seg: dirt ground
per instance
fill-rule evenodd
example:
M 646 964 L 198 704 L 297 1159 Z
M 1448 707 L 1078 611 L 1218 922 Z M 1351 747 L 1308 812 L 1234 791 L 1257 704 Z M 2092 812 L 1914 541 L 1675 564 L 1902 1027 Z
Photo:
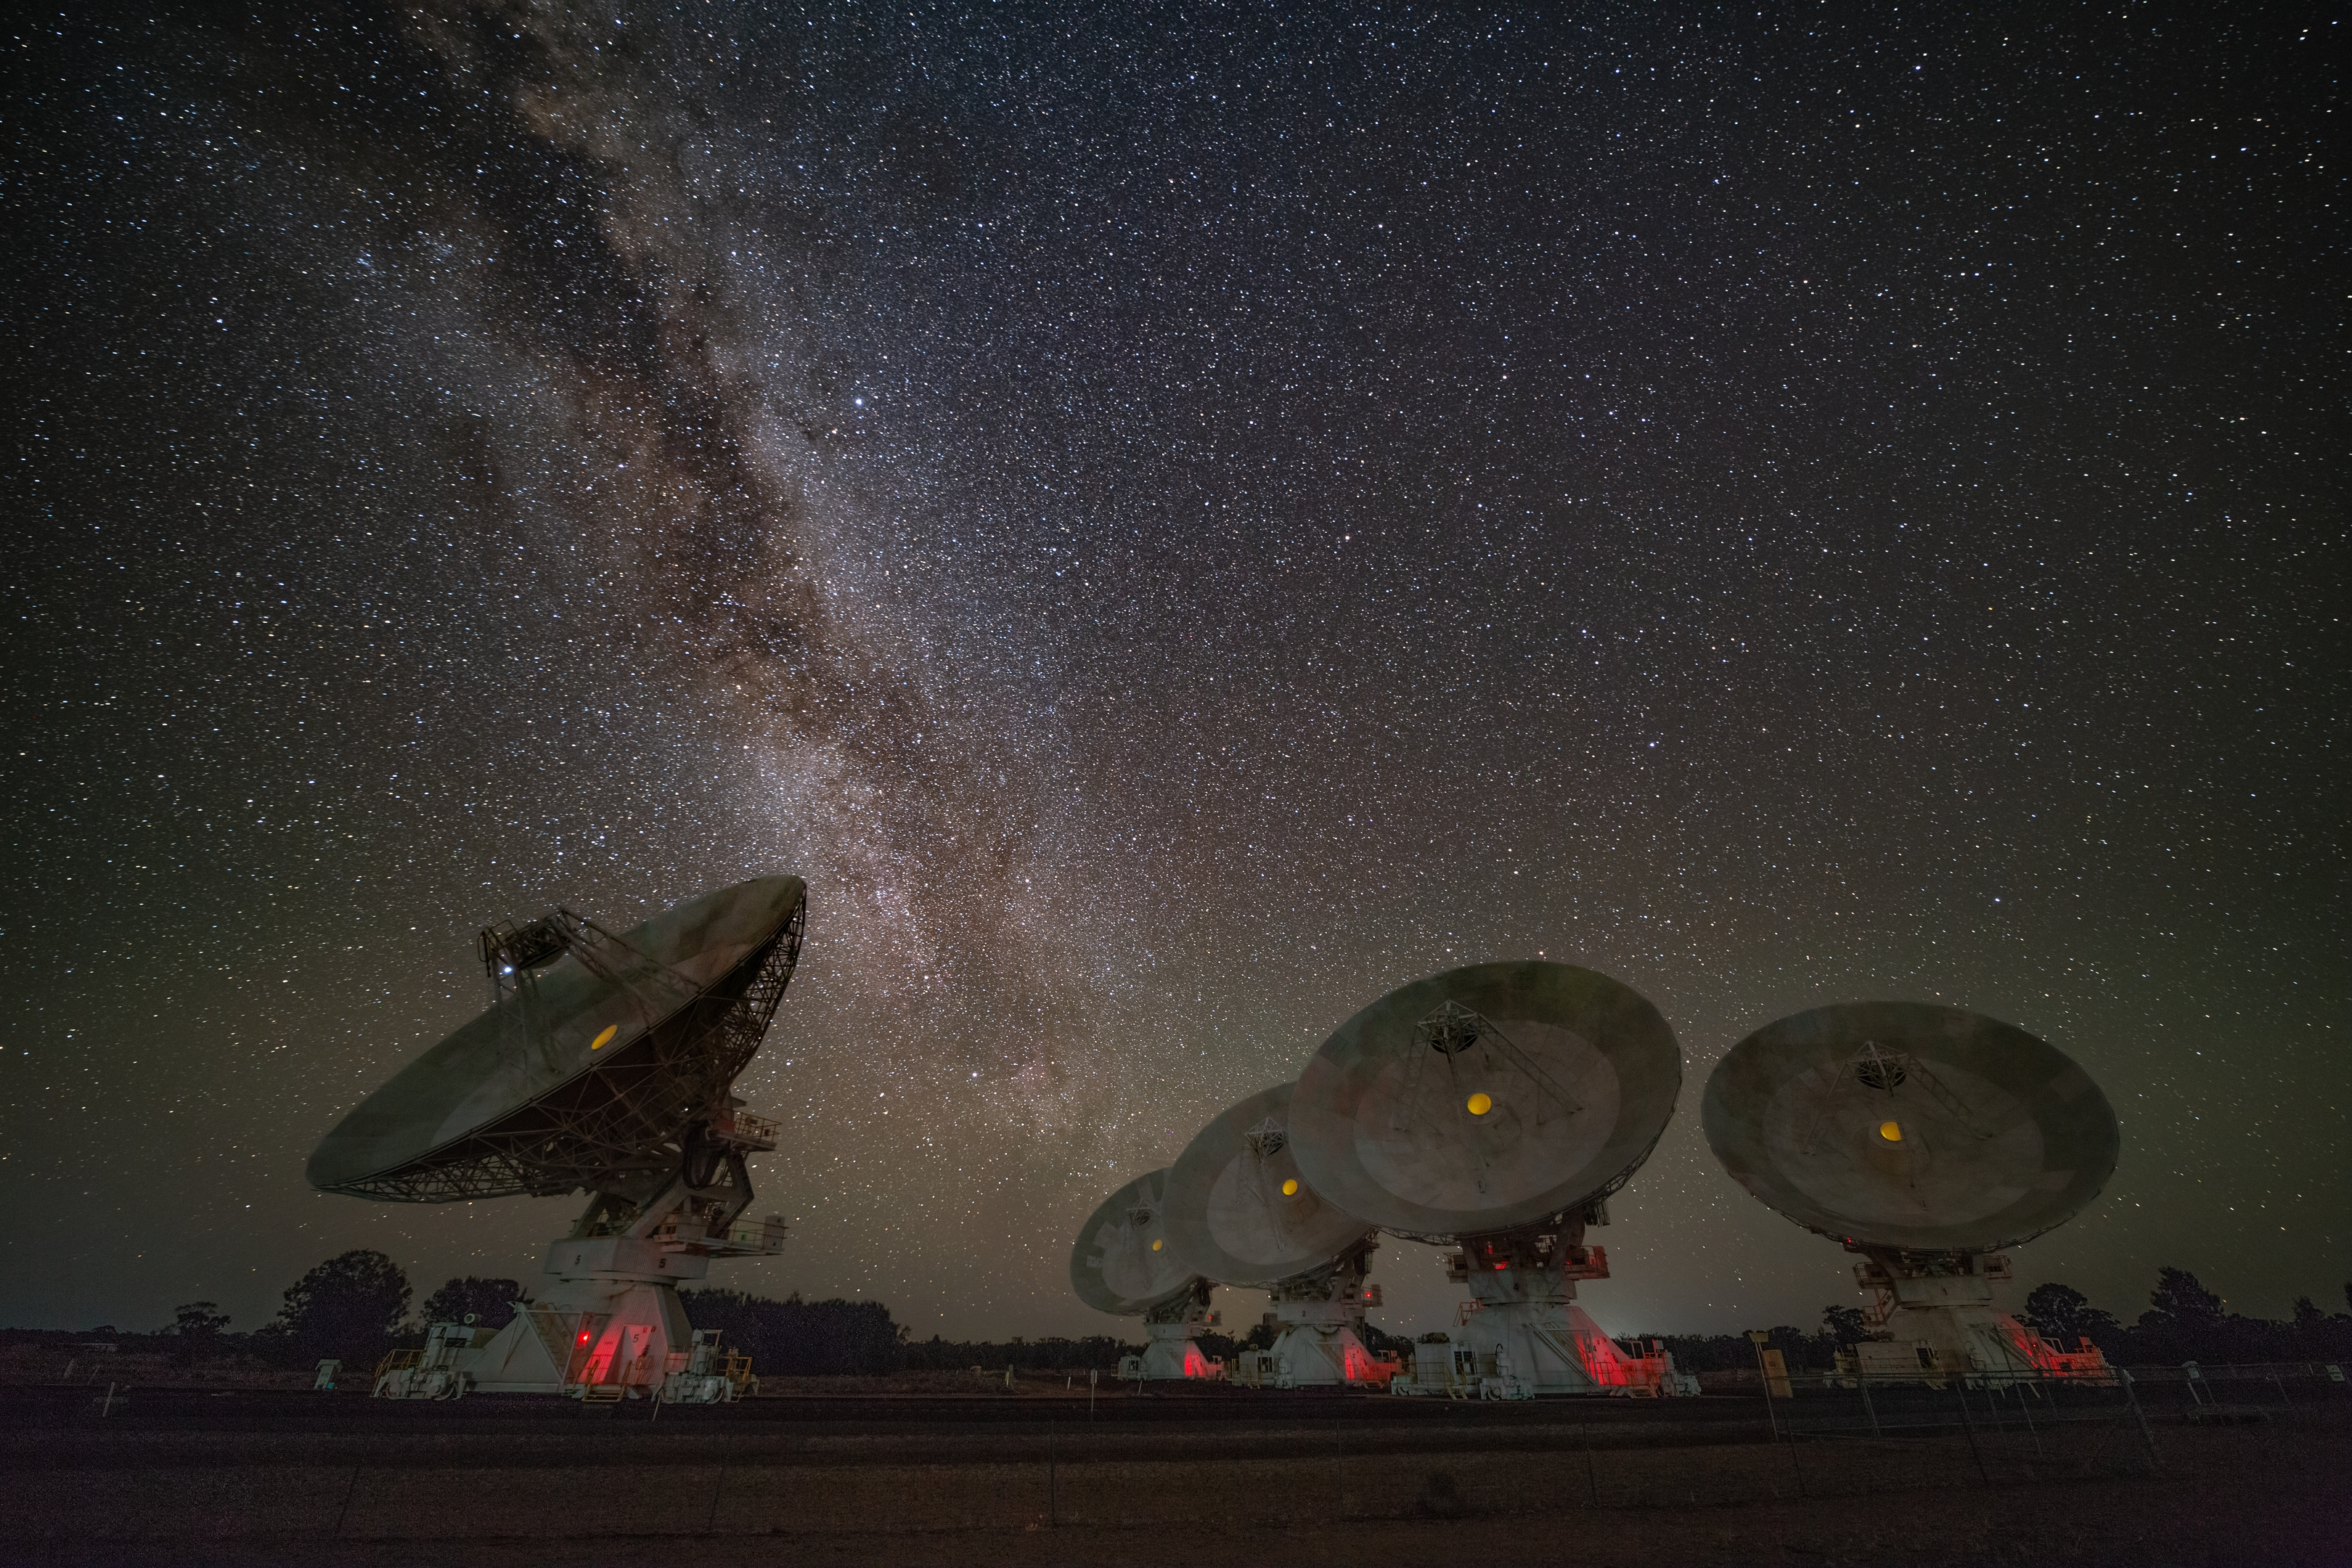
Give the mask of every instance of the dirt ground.
M 1350 1568 L 1496 1560 L 1518 1568 L 1760 1564 L 2135 1564 L 2148 1568 L 2335 1564 L 2352 1562 L 2352 1492 L 2245 1492 L 2186 1505 L 2169 1483 L 2157 1481 L 2040 1490 L 2024 1495 L 1949 1492 L 1756 1505 L 1622 1510 L 1596 1514 L 1269 1525 L 1198 1520 L 1177 1528 L 1104 1525 L 774 1536 L 677 1535 L 547 1539 L 486 1537 L 392 1541 L 263 1538 L 228 1542 L 22 1541 L 0 1547 L 7 1561 L 65 1565 L 352 1564 L 352 1568 L 433 1568 L 459 1563 L 490 1568 L 574 1568 L 584 1563 L 669 1568 L 682 1560 L 712 1564 L 877 1564 L 1218 1568 L 1274 1563 Z
M 307 1388 L 314 1382 L 312 1369 L 295 1370 L 248 1356 L 221 1357 L 181 1367 L 160 1353 L 107 1352 L 103 1353 L 14 1342 L 0 1345 L 0 1388 L 27 1387 L 50 1388 L 68 1384 L 102 1393 L 110 1384 L 152 1387 L 172 1386 L 205 1389 Z
M 2352 1413 L 2318 1404 L 2288 1418 L 2203 1426 L 2159 1411 L 2147 1440 L 2136 1424 L 2093 1420 L 1774 1441 L 1758 1402 L 1700 1400 L 1636 1409 L 1619 1402 L 1436 1409 L 1404 1401 L 1135 1407 L 1116 1419 L 1041 1418 L 1032 1402 L 772 1404 L 650 1418 L 535 1406 L 404 1406 L 324 1395 L 315 1404 L 192 1395 L 95 1419 L 79 1404 L 15 1407 L 0 1428 L 0 1469 L 10 1477 L 0 1562 L 50 1564 L 483 1564 L 487 1568 L 676 1563 L 1145 1565 L 1437 1563 L 1488 1556 L 1515 1564 L 2352 1564 Z

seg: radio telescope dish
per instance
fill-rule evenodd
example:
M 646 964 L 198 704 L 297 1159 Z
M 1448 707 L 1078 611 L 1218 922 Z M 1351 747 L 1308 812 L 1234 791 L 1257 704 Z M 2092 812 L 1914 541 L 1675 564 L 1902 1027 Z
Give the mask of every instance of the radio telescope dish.
M 1265 1286 L 1272 1300 L 1272 1318 L 1285 1326 L 1266 1358 L 1277 1387 L 1330 1386 L 1373 1379 L 1376 1365 L 1358 1333 L 1378 1290 L 1365 1287 L 1366 1258 L 1374 1246 L 1374 1227 L 1322 1199 L 1300 1173 L 1290 1142 L 1288 1119 L 1295 1084 L 1283 1084 L 1251 1096 L 1215 1118 L 1190 1142 L 1169 1174 L 1163 1219 L 1181 1253 L 1223 1285 Z
M 1292 1100 L 1290 1121 L 1299 1170 L 1323 1198 L 1389 1232 L 1433 1243 L 1511 1230 L 1588 1207 L 1621 1187 L 1648 1155 L 1672 1116 L 1681 1082 L 1681 1050 L 1655 1007 L 1631 988 L 1595 972 L 1558 963 L 1494 963 L 1447 971 L 1393 991 L 1341 1025 L 1306 1068 Z
M 2120 1130 L 2109 1103 L 2092 1079 L 2063 1053 L 2016 1026 L 1958 1008 L 1899 1002 L 1865 1002 L 1819 1008 L 1774 1022 L 1738 1043 L 1715 1068 L 1703 1097 L 1703 1128 L 1715 1154 L 1749 1194 L 1800 1226 L 1862 1248 L 1925 1253 L 1982 1253 L 2021 1243 L 2068 1220 L 2097 1194 L 2117 1163 Z
M 392 1201 L 430 1202 L 656 1185 L 677 1167 L 689 1130 L 726 1107 L 729 1087 L 756 1050 L 795 965 L 804 924 L 805 884 L 793 876 L 745 881 L 674 908 L 618 937 L 565 910 L 518 928 L 484 931 L 482 948 L 495 1005 L 395 1074 L 331 1131 L 310 1159 L 307 1176 L 318 1189 Z
M 1644 1162 L 1673 1114 L 1681 1082 L 1681 1052 L 1669 1026 L 1646 998 L 1606 975 L 1567 964 L 1524 961 L 1459 967 L 1397 989 L 1348 1020 L 1325 1042 L 1302 1075 L 1290 1105 L 1290 1129 L 1301 1173 L 1323 1198 L 1389 1232 L 1437 1244 L 1460 1244 L 1445 1266 L 1473 1298 L 1446 1357 L 1448 1389 L 1465 1363 L 1479 1392 L 1520 1398 L 1538 1393 L 1682 1392 L 1666 1355 L 1627 1356 L 1574 1301 L 1577 1281 L 1609 1277 L 1604 1249 L 1583 1244 L 1587 1225 L 1608 1223 L 1604 1202 Z
M 1119 1374 L 1141 1379 L 1208 1378 L 1220 1375 L 1223 1368 L 1204 1356 L 1192 1338 L 1195 1328 L 1217 1321 L 1208 1308 L 1212 1286 L 1180 1252 L 1164 1222 L 1164 1197 L 1170 1171 L 1161 1168 L 1128 1183 L 1096 1209 L 1081 1228 L 1071 1256 L 1070 1275 L 1075 1292 L 1088 1305 L 1109 1314 L 1143 1317 L 1149 1342 L 1144 1356 L 1122 1360 Z
M 1164 1195 L 1169 1171 L 1164 1169 L 1139 1177 L 1118 1189 L 1086 1222 L 1072 1253 L 1070 1269 L 1074 1290 L 1087 1305 L 1114 1315 L 1138 1316 L 1171 1299 L 1189 1294 L 1199 1273 L 1175 1247 L 1163 1219 Z
M 1164 1222 L 1179 1250 L 1205 1274 L 1225 1285 L 1261 1286 L 1324 1267 L 1360 1246 L 1374 1227 L 1322 1198 L 1300 1173 L 1287 1131 L 1294 1084 L 1284 1084 L 1255 1094 L 1213 1119 L 1190 1143 L 1168 1174 Z
M 422 1359 L 384 1369 L 374 1392 L 394 1397 L 453 1397 L 472 1390 L 707 1402 L 737 1397 L 743 1377 L 712 1368 L 717 1335 L 688 1331 L 676 1285 L 703 1277 L 711 1258 L 771 1255 L 782 1248 L 782 1219 L 741 1220 L 752 1194 L 744 1156 L 776 1147 L 778 1124 L 742 1110 L 730 1088 L 759 1046 L 796 964 L 804 925 L 805 887 L 797 877 L 771 877 L 740 883 L 678 906 L 621 935 L 567 910 L 479 933 L 492 1006 L 400 1070 L 332 1129 L 310 1157 L 307 1175 L 318 1189 L 385 1201 L 432 1202 L 589 1190 L 593 1198 L 569 1236 L 550 1246 L 544 1271 L 553 1279 L 499 1331 L 451 1323 L 430 1325 Z

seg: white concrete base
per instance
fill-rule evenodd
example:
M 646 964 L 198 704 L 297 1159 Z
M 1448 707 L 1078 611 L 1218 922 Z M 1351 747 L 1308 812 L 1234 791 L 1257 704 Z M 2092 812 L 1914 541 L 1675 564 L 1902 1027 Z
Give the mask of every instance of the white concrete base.
M 504 1328 L 492 1333 L 448 1325 L 434 1325 L 423 1364 L 388 1372 L 375 1390 L 384 1397 L 457 1397 L 468 1392 L 564 1394 L 583 1398 L 643 1398 L 661 1391 L 671 1375 L 687 1373 L 695 1346 L 676 1285 L 705 1276 L 708 1258 L 660 1249 L 659 1243 L 624 1237 L 551 1243 L 544 1271 L 551 1279 Z
M 2061 1351 L 1997 1307 L 1994 1286 L 2012 1277 L 2006 1257 L 1982 1254 L 1927 1266 L 1875 1257 L 1855 1268 L 1857 1284 L 1873 1293 L 1874 1302 L 1864 1314 L 1874 1335 L 1851 1347 L 1852 1370 L 1874 1380 L 1943 1384 L 1956 1378 L 1976 1385 L 2057 1377 L 2111 1383 L 2115 1375 L 2099 1351 L 2086 1343 L 2074 1352 Z
M 1347 1324 L 1292 1323 L 1286 1325 L 1271 1348 L 1274 1373 L 1271 1382 L 1277 1388 L 1341 1386 L 1374 1382 L 1373 1357 L 1351 1326 Z
M 2057 1351 L 2032 1330 L 1988 1304 L 1900 1305 L 1886 1317 L 1880 1339 L 1864 1340 L 1852 1348 L 1856 1371 L 1876 1382 L 1927 1382 L 1939 1385 L 1955 1379 L 1975 1385 L 2001 1384 L 2058 1377 L 2112 1383 L 2115 1374 L 2095 1347 L 2072 1352 Z
M 1193 1338 L 1195 1325 L 1190 1322 L 1145 1324 L 1148 1345 L 1140 1357 L 1123 1358 L 1135 1365 L 1132 1371 L 1122 1369 L 1122 1375 L 1148 1380 L 1189 1380 L 1221 1378 L 1224 1368 L 1205 1355 Z
M 1481 1374 L 1499 1379 L 1502 1397 L 1523 1397 L 1535 1394 L 1609 1394 L 1641 1386 L 1648 1381 L 1601 1328 L 1574 1302 L 1560 1300 L 1508 1300 L 1486 1304 L 1452 1335 L 1454 1342 L 1478 1354 Z

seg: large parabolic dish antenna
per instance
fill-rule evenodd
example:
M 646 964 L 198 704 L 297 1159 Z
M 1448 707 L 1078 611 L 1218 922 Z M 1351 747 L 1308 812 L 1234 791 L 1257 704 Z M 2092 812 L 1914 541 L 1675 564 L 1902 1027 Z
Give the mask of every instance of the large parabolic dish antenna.
M 480 953 L 493 1000 L 488 1010 L 398 1071 L 330 1131 L 309 1161 L 309 1180 L 322 1190 L 382 1200 L 427 1202 L 587 1191 L 594 1195 L 569 1235 L 548 1247 L 543 1281 L 503 1330 L 429 1324 L 426 1348 L 380 1368 L 376 1392 L 394 1397 L 449 1397 L 482 1391 L 698 1402 L 736 1397 L 743 1380 L 713 1365 L 715 1336 L 692 1331 L 676 1286 L 704 1277 L 711 1258 L 770 1256 L 782 1247 L 782 1218 L 743 1219 L 753 1194 L 745 1157 L 776 1148 L 778 1124 L 743 1110 L 730 1086 L 759 1047 L 797 962 L 804 923 L 805 885 L 782 875 L 744 882 L 684 903 L 620 935 L 567 910 L 480 932 Z
M 1325 1042 L 1302 1075 L 1289 1109 L 1297 1162 L 1312 1188 L 1339 1208 L 1398 1235 L 1435 1242 L 1508 1231 L 1582 1208 L 1617 1190 L 1644 1161 L 1672 1116 L 1681 1081 L 1681 1052 L 1669 1026 L 1646 998 L 1606 975 L 1567 964 L 1530 962 L 1481 964 L 1448 971 L 1395 990 L 1349 1019 Z
M 1202 1272 L 1225 1285 L 1265 1286 L 1283 1331 L 1272 1348 L 1272 1372 L 1277 1387 L 1326 1386 L 1364 1382 L 1374 1375 L 1374 1361 L 1358 1333 L 1378 1293 L 1365 1286 L 1366 1261 L 1376 1234 L 1371 1225 L 1328 1202 L 1303 1178 L 1291 1146 L 1288 1121 L 1295 1085 L 1284 1084 L 1255 1094 L 1216 1117 L 1191 1142 L 1170 1173 L 1163 1219 L 1179 1249 Z
M 1290 1129 L 1300 1171 L 1321 1197 L 1389 1232 L 1461 1248 L 1445 1258 L 1448 1274 L 1471 1294 L 1451 1350 L 1475 1364 L 1480 1385 L 1516 1397 L 1539 1393 L 1664 1391 L 1671 1371 L 1664 1358 L 1628 1357 L 1574 1301 L 1577 1281 L 1608 1278 L 1605 1252 L 1585 1245 L 1586 1225 L 1608 1221 L 1603 1203 L 1645 1160 L 1673 1114 L 1681 1081 L 1681 1051 L 1663 1016 L 1635 991 L 1598 973 L 1567 964 L 1520 961 L 1453 969 L 1393 991 L 1341 1025 L 1307 1065 L 1290 1103 Z
M 1118 1189 L 1093 1213 L 1082 1228 L 1071 1256 L 1070 1271 L 1074 1290 L 1087 1305 L 1108 1313 L 1125 1316 L 1144 1315 L 1156 1306 L 1190 1295 L 1200 1272 L 1175 1248 L 1164 1221 L 1164 1196 L 1169 1170 L 1148 1173 Z
M 1088 1305 L 1108 1313 L 1144 1318 L 1147 1344 L 1143 1355 L 1121 1361 L 1120 1375 L 1147 1379 L 1196 1379 L 1218 1376 L 1223 1369 L 1204 1356 L 1192 1337 L 1196 1329 L 1216 1321 L 1209 1307 L 1213 1285 L 1177 1247 L 1165 1222 L 1165 1198 L 1169 1171 L 1162 1168 L 1129 1182 L 1100 1205 L 1082 1226 L 1071 1254 L 1070 1275 L 1075 1292 Z
M 1780 1020 L 1741 1040 L 1715 1068 L 1703 1097 L 1703 1126 L 1711 1148 L 1733 1177 L 1755 1197 L 1799 1225 L 1858 1247 L 1919 1253 L 1982 1253 L 2018 1244 L 2065 1222 L 2095 1197 L 2116 1168 L 2120 1147 L 2117 1120 L 2098 1086 L 2063 1052 L 2021 1029 L 1981 1015 L 1934 1005 L 1876 1001 L 1822 1007 Z
M 1202 1273 L 1226 1285 L 1264 1286 L 1328 1266 L 1362 1245 L 1373 1226 L 1326 1200 L 1304 1179 L 1290 1144 L 1288 1123 L 1294 1084 L 1283 1084 L 1251 1096 L 1213 1119 L 1189 1144 L 1169 1173 L 1165 1204 L 1165 1225 L 1180 1251 Z
M 626 1193 L 642 1202 L 677 1171 L 685 1142 L 728 1102 L 728 1088 L 757 1048 L 796 963 L 804 921 L 805 884 L 782 875 L 746 881 L 679 905 L 618 936 L 566 912 L 485 937 L 485 955 L 499 995 L 495 1005 L 393 1076 L 330 1132 L 309 1161 L 309 1181 L 321 1190 L 381 1199 L 423 1202 L 590 1191 Z

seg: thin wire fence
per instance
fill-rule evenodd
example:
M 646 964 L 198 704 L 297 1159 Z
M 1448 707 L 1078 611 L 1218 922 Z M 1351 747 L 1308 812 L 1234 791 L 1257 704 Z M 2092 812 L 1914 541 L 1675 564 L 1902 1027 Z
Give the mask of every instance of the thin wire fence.
M 2307 1363 L 2203 1367 L 2120 1369 L 2105 1379 L 2006 1376 L 1975 1384 L 1955 1378 L 1943 1386 L 1838 1374 L 1791 1374 L 1779 1398 L 1767 1388 L 1767 1422 L 1774 1444 L 1787 1448 L 1792 1477 L 1805 1496 L 1925 1485 L 1975 1484 L 2001 1487 L 2164 1473 L 2167 1451 L 2195 1433 L 2193 1458 L 2200 1464 L 2216 1458 L 2216 1445 L 2202 1435 L 2237 1430 L 2242 1438 L 2221 1455 L 2266 1460 L 2275 1456 L 2275 1436 L 2290 1429 L 2343 1435 L 2352 1428 L 2352 1394 L 2339 1367 Z

